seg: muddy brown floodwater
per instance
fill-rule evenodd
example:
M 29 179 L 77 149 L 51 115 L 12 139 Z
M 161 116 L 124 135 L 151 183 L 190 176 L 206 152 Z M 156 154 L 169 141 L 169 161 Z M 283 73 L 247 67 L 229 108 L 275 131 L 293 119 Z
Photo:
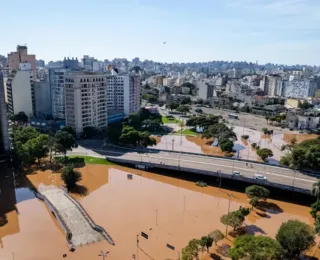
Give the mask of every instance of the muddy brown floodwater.
M 135 253 L 137 259 L 141 260 L 160 259 L 178 259 L 178 253 L 167 248 L 165 244 L 172 244 L 179 252 L 191 238 L 198 238 L 216 229 L 225 232 L 225 226 L 220 223 L 220 217 L 228 211 L 228 191 L 214 187 L 199 188 L 192 182 L 161 175 L 119 166 L 88 165 L 80 169 L 83 175 L 83 179 L 80 183 L 80 188 L 72 194 L 83 206 L 97 224 L 104 227 L 114 240 L 116 245 L 112 246 L 106 242 L 101 242 L 77 248 L 75 252 L 68 252 L 63 233 L 56 220 L 43 203 L 34 197 L 29 187 L 41 184 L 50 185 L 61 185 L 60 175 L 49 171 L 40 171 L 29 175 L 15 190 L 13 185 L 9 184 L 10 177 L 5 177 L 1 184 L 0 216 L 2 220 L 0 227 L 0 260 L 31 260 L 82 259 L 87 260 L 102 259 L 99 255 L 100 250 L 109 251 L 107 259 L 116 260 L 130 260 Z M 309 215 L 309 207 L 278 201 L 271 200 L 266 212 L 255 211 L 251 212 L 245 223 L 248 231 L 252 234 L 274 236 L 281 223 L 289 219 L 298 219 L 311 225 L 312 221 Z M 231 210 L 236 210 L 241 205 L 248 205 L 247 199 L 244 193 L 231 191 L 233 196 L 230 204 Z M 137 249 L 137 234 L 142 231 L 149 235 L 148 241 L 140 236 L 139 241 L 140 249 Z M 128 173 L 134 174 L 132 181 L 126 177 Z M 220 245 L 232 242 L 225 239 Z M 67 253 L 67 258 L 63 258 L 63 253 Z M 210 259 L 207 255 L 202 259 Z

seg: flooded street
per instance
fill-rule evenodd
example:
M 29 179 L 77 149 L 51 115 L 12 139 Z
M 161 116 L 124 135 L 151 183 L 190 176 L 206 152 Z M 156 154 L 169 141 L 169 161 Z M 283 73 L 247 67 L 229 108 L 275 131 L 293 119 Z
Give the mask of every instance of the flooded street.
M 34 174 L 27 175 L 27 179 L 21 182 L 20 187 L 15 189 L 10 177 L 1 179 L 0 216 L 0 260 L 24 260 L 83 259 L 87 260 L 102 259 L 99 255 L 100 251 L 110 251 L 106 259 L 120 260 L 131 259 L 134 253 L 139 260 L 156 259 L 178 259 L 178 253 L 167 248 L 167 244 L 173 245 L 177 251 L 181 251 L 190 239 L 201 237 L 216 229 L 220 229 L 224 234 L 225 226 L 220 223 L 220 216 L 228 212 L 228 191 L 233 195 L 230 204 L 231 211 L 238 209 L 240 205 L 248 206 L 246 194 L 238 192 L 225 190 L 214 187 L 197 187 L 194 182 L 127 168 L 119 166 L 88 165 L 78 170 L 82 171 L 83 178 L 77 190 L 73 191 L 72 196 L 78 200 L 96 223 L 106 229 L 117 245 L 112 246 L 105 241 L 78 247 L 75 252 L 69 252 L 65 242 L 65 235 L 55 218 L 42 201 L 36 199 L 29 188 L 36 187 L 41 184 L 48 185 L 61 185 L 60 174 L 53 174 L 49 171 L 40 171 Z M 312 223 L 308 207 L 279 201 L 269 200 L 268 209 L 264 214 L 255 211 L 251 212 L 245 223 L 249 233 L 274 236 L 283 221 L 290 219 L 298 219 L 307 223 Z M 141 231 L 149 235 L 148 239 L 138 236 L 140 249 L 137 249 L 137 236 Z M 133 174 L 133 179 L 126 178 L 128 173 Z M 66 252 L 67 258 L 62 257 Z

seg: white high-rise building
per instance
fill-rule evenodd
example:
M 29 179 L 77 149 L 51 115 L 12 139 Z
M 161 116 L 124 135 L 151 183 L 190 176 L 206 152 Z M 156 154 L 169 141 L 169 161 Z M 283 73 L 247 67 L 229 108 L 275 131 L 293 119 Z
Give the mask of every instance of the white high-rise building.
M 24 112 L 28 117 L 35 115 L 36 108 L 35 107 L 35 99 L 33 81 L 33 74 L 31 64 L 27 63 L 21 63 L 18 70 L 13 70 L 9 76 L 6 83 L 7 90 L 8 114 L 11 116 L 20 112 Z
M 275 96 L 279 93 L 278 90 L 282 88 L 282 78 L 278 75 L 267 75 L 265 79 L 265 84 L 264 91 L 265 95 L 271 96 Z
M 66 125 L 73 127 L 78 134 L 83 132 L 84 127 L 93 127 L 97 129 L 102 129 L 107 127 L 107 123 L 106 86 L 106 75 L 101 73 L 79 72 L 71 72 L 66 74 L 65 79 L 65 103 L 66 107 L 65 111 L 66 117 Z
M 316 88 L 317 87 L 316 82 L 313 81 L 309 79 L 304 79 L 306 80 L 294 80 L 285 82 L 285 97 L 289 98 L 304 99 L 315 96 Z
M 132 113 L 139 111 L 140 107 L 140 76 L 119 75 L 113 70 L 111 75 L 107 75 L 107 107 L 109 113 L 122 112 L 127 116 Z
M 49 69 L 49 82 L 51 94 L 51 99 L 52 105 L 51 103 L 52 113 L 53 117 L 59 119 L 64 120 L 65 118 L 65 95 L 64 90 L 65 78 L 65 74 L 70 70 L 68 69 L 57 68 L 55 69 Z

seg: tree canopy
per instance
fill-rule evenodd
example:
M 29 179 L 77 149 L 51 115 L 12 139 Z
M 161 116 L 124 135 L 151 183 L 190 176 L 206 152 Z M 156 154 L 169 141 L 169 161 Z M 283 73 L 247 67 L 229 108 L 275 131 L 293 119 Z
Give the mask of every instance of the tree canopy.
M 200 127 L 204 129 L 204 132 L 210 126 L 219 123 L 220 118 L 221 117 L 212 115 L 206 116 L 207 115 L 204 115 L 200 116 L 194 116 L 188 119 L 186 123 L 187 126 L 196 127 Z
M 82 176 L 80 172 L 75 170 L 74 169 L 72 165 L 67 165 L 67 166 L 63 168 L 61 176 L 61 178 L 65 184 L 68 190 L 69 190 L 75 187 L 78 181 L 79 182 L 82 178 Z
M 54 148 L 55 152 L 57 152 L 65 154 L 68 152 L 66 151 L 70 151 L 74 148 L 77 148 L 78 146 L 76 141 L 72 134 L 69 133 L 69 132 L 61 130 L 60 130 L 54 135 L 55 143 Z
M 299 144 L 295 144 L 291 149 L 290 153 L 289 153 L 281 158 L 280 163 L 280 164 L 298 169 L 310 169 L 315 171 L 319 171 L 320 169 L 320 136 L 316 139 L 306 140 L 302 142 Z
M 276 236 L 276 240 L 279 242 L 284 251 L 285 256 L 289 259 L 293 259 L 309 248 L 314 244 L 314 233 L 311 227 L 305 223 L 298 220 L 289 220 L 281 225 Z
M 250 213 L 250 209 L 240 207 L 239 210 L 231 212 L 222 216 L 221 216 L 220 220 L 222 224 L 231 226 L 234 230 L 236 230 L 241 227 L 244 221 L 246 216 Z
M 267 189 L 261 186 L 255 185 L 253 185 L 246 188 L 245 191 L 246 194 L 250 200 L 250 204 L 254 207 L 257 205 L 260 200 L 266 200 L 270 195 L 270 191 Z
M 180 106 L 176 108 L 176 111 L 181 112 L 183 114 L 185 114 L 190 111 L 190 107 L 186 105 L 178 105 Z
M 10 118 L 12 121 L 16 121 L 21 123 L 25 123 L 28 122 L 28 117 L 24 112 L 20 112 L 14 115 Z
M 262 148 L 257 151 L 257 155 L 264 161 L 267 161 L 265 160 L 269 157 L 272 157 L 273 155 L 273 153 L 271 149 L 267 148 Z
M 246 259 L 255 260 L 278 260 L 281 254 L 281 248 L 279 243 L 275 240 L 269 237 L 263 236 L 244 235 L 235 239 L 232 247 L 229 252 L 230 257 L 234 260 Z
M 217 245 L 217 244 L 219 241 L 224 239 L 224 236 L 222 232 L 218 229 L 216 230 L 212 231 L 214 232 L 209 233 L 209 236 L 212 238 L 216 245 Z

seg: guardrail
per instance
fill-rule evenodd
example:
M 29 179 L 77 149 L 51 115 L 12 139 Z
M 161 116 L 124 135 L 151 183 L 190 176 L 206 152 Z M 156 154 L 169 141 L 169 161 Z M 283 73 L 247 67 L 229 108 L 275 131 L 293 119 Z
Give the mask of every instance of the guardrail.
M 84 217 L 88 222 L 93 229 L 102 234 L 105 238 L 111 245 L 115 245 L 115 243 L 111 237 L 106 231 L 103 227 L 100 226 L 95 224 L 95 223 L 88 214 L 79 202 L 74 199 L 68 194 L 65 191 L 65 189 L 62 190 L 64 190 L 64 194 L 78 209 Z
M 216 172 L 190 168 L 165 164 L 148 162 L 135 161 L 119 158 L 110 157 L 106 156 L 106 159 L 113 162 L 118 163 L 123 163 L 137 165 L 143 165 L 147 168 L 161 168 L 189 172 L 206 175 L 225 178 L 229 179 L 238 180 L 250 183 L 258 184 L 262 185 L 269 186 L 291 191 L 298 192 L 306 194 L 310 194 L 310 190 L 291 186 L 281 184 L 274 182 L 266 181 L 262 181 L 247 177 L 243 176 L 234 176 L 230 174 Z
M 51 211 L 53 212 L 59 223 L 62 227 L 66 233 L 66 240 L 70 251 L 74 251 L 75 249 L 75 247 L 71 240 L 72 238 L 72 233 L 71 231 L 66 224 L 61 216 L 58 211 L 52 203 L 43 195 L 34 190 L 34 193 L 37 198 L 45 202 Z

